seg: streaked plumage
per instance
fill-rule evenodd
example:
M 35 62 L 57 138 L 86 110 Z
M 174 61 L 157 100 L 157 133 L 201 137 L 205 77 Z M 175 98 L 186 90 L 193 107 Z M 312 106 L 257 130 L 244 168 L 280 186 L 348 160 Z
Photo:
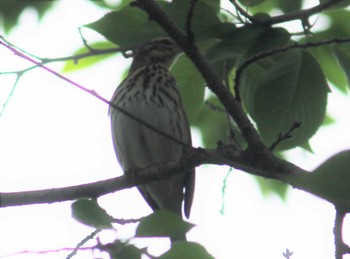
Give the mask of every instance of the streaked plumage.
M 112 102 L 164 132 L 184 142 L 191 144 L 190 129 L 176 82 L 169 70 L 172 64 L 181 51 L 179 47 L 172 41 L 166 38 L 154 40 L 143 45 L 136 51 L 128 76 L 117 89 L 112 98 Z M 115 151 L 119 162 L 125 172 L 131 169 L 143 168 L 180 160 L 184 150 L 182 146 L 167 138 L 162 136 L 110 107 L 112 134 Z M 140 192 L 153 210 L 163 209 L 172 211 L 180 215 L 182 214 L 182 204 L 184 200 L 184 214 L 189 217 L 192 203 L 194 188 L 194 169 L 183 174 L 178 174 L 168 179 L 147 184 L 139 188 Z

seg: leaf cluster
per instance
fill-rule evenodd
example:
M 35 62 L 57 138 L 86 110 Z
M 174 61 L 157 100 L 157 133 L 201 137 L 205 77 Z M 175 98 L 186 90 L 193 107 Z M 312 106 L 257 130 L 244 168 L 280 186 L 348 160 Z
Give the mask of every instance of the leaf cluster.
M 98 248 L 103 251 L 107 252 L 110 256 L 110 258 L 125 258 L 134 259 L 141 258 L 142 255 L 148 255 L 145 251 L 131 244 L 132 238 L 173 237 L 171 238 L 181 237 L 185 233 L 192 229 L 194 225 L 184 221 L 177 215 L 171 212 L 165 211 L 158 211 L 141 219 L 130 222 L 123 222 L 123 220 L 115 219 L 107 213 L 104 209 L 100 207 L 96 200 L 85 198 L 83 198 L 76 201 L 72 204 L 72 214 L 75 219 L 81 223 L 99 230 L 104 229 L 113 229 L 113 223 L 123 223 L 121 224 L 140 222 L 137 227 L 135 236 L 128 240 L 124 241 L 118 239 L 112 243 L 105 245 L 99 245 Z M 204 247 L 197 243 L 179 240 L 179 241 L 172 241 L 172 247 L 158 258 L 168 259 L 175 258 L 213 258 L 206 250 Z
M 309 140 L 325 122 L 327 102 L 327 96 L 329 92 L 328 81 L 344 92 L 348 86 L 349 68 L 349 47 L 344 44 L 322 45 L 311 48 L 307 47 L 307 43 L 321 41 L 326 39 L 350 37 L 350 32 L 344 21 L 350 17 L 350 13 L 336 5 L 321 14 L 331 21 L 329 26 L 318 32 L 313 32 L 309 20 L 309 15 L 300 14 L 296 19 L 302 21 L 299 35 L 287 30 L 282 24 L 275 24 L 275 17 L 269 16 L 272 10 L 278 8 L 286 17 L 292 12 L 301 12 L 302 1 L 260 1 L 239 1 L 242 9 L 250 12 L 232 14 L 221 8 L 219 1 L 200 0 L 196 4 L 191 22 L 191 28 L 195 41 L 232 93 L 241 98 L 243 107 L 254 122 L 265 144 L 269 146 L 276 144 L 275 151 L 284 151 L 298 146 L 311 150 Z M 191 125 L 200 130 L 204 147 L 215 147 L 218 141 L 226 143 L 237 143 L 242 147 L 246 146 L 235 124 L 227 115 L 222 105 L 215 95 L 205 90 L 205 83 L 199 72 L 187 57 L 183 55 L 173 67 L 173 74 L 177 79 Z M 132 49 L 153 38 L 167 36 L 164 30 L 141 9 L 127 5 L 118 10 L 110 12 L 100 19 L 85 26 L 98 32 L 111 42 L 124 49 Z M 171 2 L 159 1 L 160 5 L 182 30 L 186 31 L 187 13 L 192 1 L 176 0 Z M 296 122 L 302 125 L 293 131 L 290 136 L 281 138 Z M 286 188 L 276 183 L 276 189 L 280 195 L 284 195 Z M 239 70 L 247 60 L 254 60 L 240 72 Z M 294 44 L 304 44 L 297 48 L 287 49 Z M 258 57 L 265 53 L 270 53 L 263 58 Z

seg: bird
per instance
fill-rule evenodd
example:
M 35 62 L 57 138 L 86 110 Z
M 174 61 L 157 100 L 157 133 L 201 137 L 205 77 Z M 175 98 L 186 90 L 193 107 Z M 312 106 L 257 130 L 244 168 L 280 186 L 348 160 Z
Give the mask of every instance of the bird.
M 110 102 L 123 109 L 134 116 L 143 120 L 164 133 L 189 146 L 192 144 L 189 124 L 177 83 L 169 70 L 183 50 L 171 39 L 165 37 L 154 39 L 143 44 L 134 52 L 132 63 L 127 76 L 117 88 Z M 143 168 L 179 161 L 186 152 L 186 147 L 165 136 L 158 133 L 110 106 L 109 110 L 111 121 L 112 140 L 117 158 L 125 174 L 131 171 Z M 191 169 L 163 180 L 159 180 L 139 186 L 139 191 L 153 211 L 168 210 L 182 217 L 182 207 L 186 218 L 189 218 L 193 200 L 195 179 L 195 169 Z M 179 239 L 186 239 L 185 235 Z

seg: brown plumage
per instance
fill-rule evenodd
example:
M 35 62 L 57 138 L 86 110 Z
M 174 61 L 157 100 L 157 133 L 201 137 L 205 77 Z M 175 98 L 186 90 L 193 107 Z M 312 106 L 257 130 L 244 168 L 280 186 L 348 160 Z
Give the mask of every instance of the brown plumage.
M 112 98 L 112 102 L 121 107 L 135 116 L 144 120 L 158 129 L 190 145 L 191 141 L 190 129 L 176 81 L 169 70 L 174 61 L 181 52 L 180 48 L 171 40 L 167 38 L 160 38 L 149 42 L 141 46 L 136 52 L 127 78 L 120 84 Z M 113 143 L 118 160 L 125 172 L 131 169 L 143 168 L 180 160 L 183 154 L 184 147 L 168 138 L 164 137 L 112 108 L 110 108 Z M 168 210 L 182 216 L 182 204 L 184 200 L 184 215 L 189 218 L 193 198 L 195 174 L 194 170 L 175 175 L 166 180 L 157 181 L 139 187 L 139 190 L 149 205 L 154 210 Z

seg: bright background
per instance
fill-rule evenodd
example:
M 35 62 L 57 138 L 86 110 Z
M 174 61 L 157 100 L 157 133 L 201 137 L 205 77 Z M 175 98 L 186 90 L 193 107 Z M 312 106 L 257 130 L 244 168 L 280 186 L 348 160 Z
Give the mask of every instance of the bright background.
M 107 105 L 40 69 L 35 69 L 22 77 L 16 90 L 0 121 L 0 192 L 7 192 L 62 187 L 92 182 L 114 177 L 122 173 L 116 160 L 111 140 Z M 195 198 L 190 221 L 198 225 L 189 233 L 189 239 L 203 244 L 215 258 L 284 258 L 282 254 L 287 248 L 295 253 L 291 259 L 308 258 L 334 258 L 333 226 L 335 211 L 332 205 L 318 198 L 297 190 L 290 190 L 286 202 L 275 196 L 263 197 L 252 176 L 235 170 L 230 173 L 227 183 L 224 214 L 220 213 L 222 205 L 222 183 L 230 168 L 206 165 L 198 168 Z M 35 205 L 0 209 L 0 256 L 11 255 L 4 258 L 65 258 L 69 252 L 65 251 L 45 254 L 31 253 L 17 253 L 25 251 L 42 251 L 73 247 L 94 230 L 74 221 L 70 215 L 70 201 L 48 205 Z M 87 1 L 79 0 L 58 0 L 55 6 L 40 22 L 34 10 L 27 10 L 21 15 L 19 25 L 6 37 L 14 44 L 41 57 L 58 57 L 70 55 L 82 45 L 77 27 L 99 19 L 106 12 Z M 333 89 L 329 96 L 329 113 L 338 123 L 321 129 L 310 142 L 315 154 L 296 149 L 289 152 L 289 159 L 304 169 L 311 170 L 331 155 L 350 147 L 349 122 L 350 105 L 347 97 Z M 131 62 L 117 55 L 97 65 L 79 72 L 66 74 L 69 78 L 109 99 L 121 79 L 122 74 Z M 99 199 L 100 204 L 111 214 L 118 218 L 137 218 L 151 212 L 136 190 L 132 189 L 104 196 Z M 0 47 L 0 71 L 11 71 L 30 66 L 27 62 Z M 14 82 L 15 75 L 0 75 L 0 105 L 4 101 Z M 168 247 L 167 241 L 153 242 L 151 252 L 161 252 Z M 127 237 L 133 233 L 134 225 L 118 229 L 118 236 Z M 102 38 L 86 28 L 83 32 L 90 43 Z M 112 241 L 116 233 L 109 231 L 102 236 L 102 242 Z M 344 225 L 345 242 L 350 243 L 349 220 Z M 193 129 L 194 146 L 201 146 L 199 134 Z M 92 258 L 91 251 L 78 253 L 75 258 Z M 64 63 L 48 65 L 57 71 L 61 70 Z M 140 240 L 138 244 L 148 244 L 149 240 Z

